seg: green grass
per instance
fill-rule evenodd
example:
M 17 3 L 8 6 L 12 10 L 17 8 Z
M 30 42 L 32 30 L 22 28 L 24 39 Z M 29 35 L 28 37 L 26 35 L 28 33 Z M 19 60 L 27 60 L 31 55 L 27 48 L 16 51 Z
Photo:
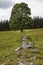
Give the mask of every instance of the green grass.
M 20 46 L 21 43 L 21 37 L 22 37 L 22 35 L 27 35 L 28 37 L 32 38 L 32 41 L 36 49 L 36 48 L 39 49 L 40 53 L 34 54 L 39 57 L 35 60 L 34 61 L 33 60 L 29 60 L 29 59 L 23 59 L 25 61 L 27 60 L 27 61 L 33 61 L 34 62 L 34 65 L 43 65 L 43 29 L 31 29 L 31 30 L 30 29 L 29 30 L 26 30 L 22 33 L 20 31 L 4 31 L 4 32 L 0 32 L 0 64 L 1 64 L 5 62 L 6 63 L 9 60 L 9 62 L 7 63 L 7 65 L 16 65 L 17 61 L 19 61 L 17 60 L 18 59 L 18 55 L 15 53 L 15 50 L 17 47 Z M 25 55 L 26 54 L 26 56 L 29 56 L 29 50 L 26 51 L 27 52 L 23 51 L 21 54 Z M 31 55 L 32 55 L 32 52 Z M 24 54 L 24 53 L 26 53 Z

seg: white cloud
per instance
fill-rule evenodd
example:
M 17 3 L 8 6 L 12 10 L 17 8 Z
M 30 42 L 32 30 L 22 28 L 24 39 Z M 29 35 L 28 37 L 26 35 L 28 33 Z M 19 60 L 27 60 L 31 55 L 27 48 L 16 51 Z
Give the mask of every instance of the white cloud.
M 38 0 L 36 1 L 43 2 L 43 0 Z
M 11 13 L 11 8 L 7 9 L 0 9 L 0 20 L 6 20 L 4 19 L 9 20 Z
M 13 1 L 11 0 L 0 0 L 0 8 L 4 8 L 3 9 L 5 8 L 9 8 L 10 7 L 14 4 L 14 0 Z
M 42 16 L 43 18 L 43 2 L 41 3 L 38 1 L 37 0 L 33 2 L 33 0 L 30 2 L 31 13 L 32 11 L 32 17 L 35 16 Z
M 31 13 L 32 18 L 34 16 L 42 16 L 43 18 L 43 1 L 41 0 L 12 0 L 14 3 L 18 3 L 23 2 L 27 3 L 31 10 L 31 11 L 32 15 Z M 11 14 L 11 8 L 7 9 L 0 9 L 0 20 L 3 19 L 9 19 Z M 10 0 L 8 0 L 10 1 L 12 1 Z M 3 1 L 4 1 L 5 0 L 3 0 Z M 6 1 L 7 3 L 7 0 Z M 40 3 L 40 1 L 41 1 L 41 2 Z

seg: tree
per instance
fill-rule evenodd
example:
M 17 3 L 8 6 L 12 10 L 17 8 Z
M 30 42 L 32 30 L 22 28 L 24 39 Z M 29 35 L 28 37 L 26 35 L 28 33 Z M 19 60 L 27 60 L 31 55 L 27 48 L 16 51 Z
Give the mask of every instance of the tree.
M 14 5 L 14 7 L 13 7 L 10 19 L 10 21 L 9 21 L 11 29 L 15 30 L 19 30 L 20 28 L 20 30 L 28 28 L 28 25 L 31 20 L 30 14 L 31 16 L 31 11 L 27 4 L 25 3 L 22 3 Z

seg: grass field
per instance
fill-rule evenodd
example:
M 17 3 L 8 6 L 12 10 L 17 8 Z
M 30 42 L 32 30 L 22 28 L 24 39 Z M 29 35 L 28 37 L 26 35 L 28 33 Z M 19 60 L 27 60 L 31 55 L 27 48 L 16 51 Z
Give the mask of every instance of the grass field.
M 33 42 L 33 44 L 35 45 L 35 48 L 39 49 L 40 53 L 35 54 L 39 57 L 36 60 L 33 61 L 34 62 L 34 65 L 43 65 L 43 29 L 31 29 L 31 30 L 24 30 L 24 32 L 22 33 L 20 31 L 4 31 L 4 32 L 0 32 L 0 64 L 7 63 L 6 65 L 16 65 L 17 59 L 18 58 L 18 55 L 15 53 L 15 50 L 21 44 L 21 37 L 22 37 L 22 35 L 27 35 L 28 37 L 32 38 L 32 42 Z M 28 55 L 29 51 L 27 51 L 27 55 Z M 9 62 L 8 62 L 9 59 Z M 22 54 L 24 53 L 24 52 Z M 23 59 L 24 60 L 24 59 Z M 32 61 L 32 60 L 31 60 Z M 8 62 L 8 63 L 7 62 Z

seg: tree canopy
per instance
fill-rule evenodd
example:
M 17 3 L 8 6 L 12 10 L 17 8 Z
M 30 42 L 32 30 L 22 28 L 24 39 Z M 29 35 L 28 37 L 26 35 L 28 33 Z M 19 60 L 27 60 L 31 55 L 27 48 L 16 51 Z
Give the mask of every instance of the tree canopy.
M 31 16 L 30 18 L 31 12 L 31 11 L 29 7 L 28 8 L 28 4 L 24 3 L 17 3 L 19 4 L 15 4 L 12 10 L 11 16 L 10 19 L 10 23 L 9 21 L 11 29 L 15 30 L 23 28 L 24 29 L 28 28 L 29 23 L 31 20 Z

